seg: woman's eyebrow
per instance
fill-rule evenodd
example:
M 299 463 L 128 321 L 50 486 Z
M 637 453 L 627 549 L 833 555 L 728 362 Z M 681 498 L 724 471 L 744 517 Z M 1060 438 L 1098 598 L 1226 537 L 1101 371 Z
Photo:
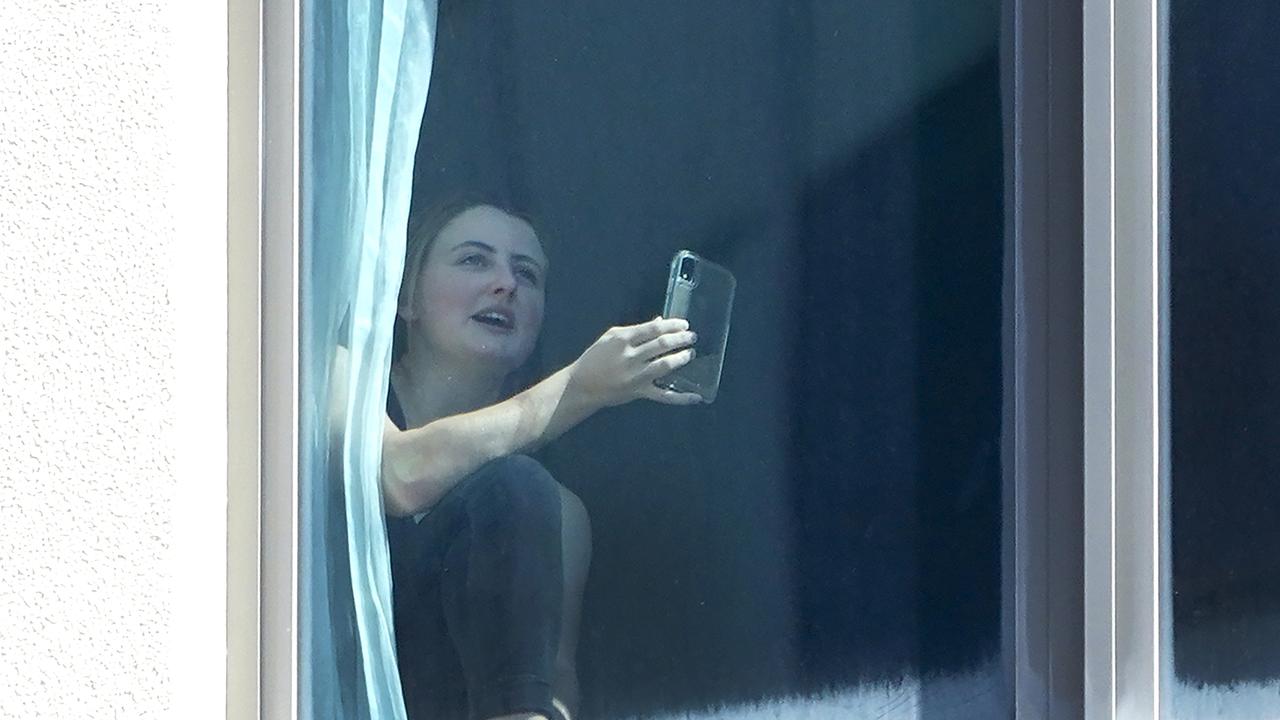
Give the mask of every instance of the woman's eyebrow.
M 496 254 L 496 249 L 492 246 L 482 242 L 471 240 L 461 242 L 454 246 L 453 250 L 455 251 L 464 247 L 474 247 L 482 249 L 490 253 Z
M 461 242 L 454 246 L 453 251 L 466 247 L 473 247 L 478 248 L 493 254 L 497 254 L 496 248 L 486 243 L 473 240 L 469 240 Z M 538 260 L 532 256 L 516 253 L 511 256 L 514 261 L 527 262 L 534 265 L 540 270 L 544 270 L 543 264 Z

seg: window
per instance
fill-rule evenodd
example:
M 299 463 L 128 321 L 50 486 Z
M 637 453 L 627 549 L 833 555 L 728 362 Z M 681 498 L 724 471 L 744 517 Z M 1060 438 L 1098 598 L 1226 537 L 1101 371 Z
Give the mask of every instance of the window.
M 1195 394 L 1213 393 L 1194 356 L 1204 341 L 1193 307 L 1223 307 L 1199 271 L 1247 273 L 1239 261 L 1178 235 L 1205 205 L 1190 199 L 1212 162 L 1188 148 L 1207 134 L 1180 101 L 1178 75 L 1207 46 L 1180 39 L 1176 0 L 1170 37 L 1153 5 L 880 3 L 853 8 L 821 3 L 556 9 L 443 2 L 438 11 L 433 70 L 411 196 L 418 208 L 460 190 L 503 195 L 537 234 L 553 264 L 534 378 L 567 365 L 608 326 L 640 323 L 660 310 L 668 261 L 684 247 L 729 268 L 739 280 L 720 395 L 713 404 L 680 409 L 638 402 L 598 413 L 541 450 L 536 459 L 589 509 L 594 549 L 580 616 L 578 669 L 586 717 L 664 717 L 683 712 L 840 712 L 857 705 L 889 717 L 954 718 L 959 705 L 980 717 L 1135 717 L 1207 717 L 1182 689 L 1190 682 L 1269 679 L 1263 645 L 1234 670 L 1221 658 L 1253 617 L 1264 636 L 1269 575 L 1253 565 L 1208 565 L 1197 558 L 1220 546 L 1207 527 L 1201 483 L 1186 457 L 1229 458 L 1178 440 L 1209 416 Z M 287 718 L 310 683 L 295 644 L 298 545 L 298 496 L 316 479 L 297 475 L 299 411 L 305 420 L 314 391 L 298 373 L 299 236 L 299 145 L 298 16 L 276 7 L 266 17 L 265 184 L 263 384 L 263 709 Z M 1170 111 L 1161 104 L 1158 61 L 1172 36 Z M 1238 519 L 1241 496 L 1217 495 L 1221 518 Z M 1266 356 L 1245 327 L 1238 336 L 1260 370 Z M 1266 402 L 1254 399 L 1255 422 L 1266 424 Z M 1214 579 L 1229 570 L 1248 587 Z M 1249 716 L 1224 704 L 1221 717 Z

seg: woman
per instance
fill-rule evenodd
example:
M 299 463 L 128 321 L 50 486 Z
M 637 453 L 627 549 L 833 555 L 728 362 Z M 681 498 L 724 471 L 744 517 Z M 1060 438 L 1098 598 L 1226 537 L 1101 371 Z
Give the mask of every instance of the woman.
M 510 391 L 533 352 L 542 326 L 549 262 L 533 226 L 519 214 L 491 203 L 464 203 L 438 209 L 412 224 L 397 321 L 397 337 L 383 446 L 382 489 L 391 543 L 398 659 L 410 718 L 567 718 L 576 707 L 578 693 L 574 661 L 579 611 L 590 555 L 590 525 L 583 503 L 526 454 L 603 409 L 641 398 L 678 406 L 698 403 L 699 396 L 658 388 L 653 381 L 692 360 L 695 337 L 684 320 L 656 318 L 643 324 L 609 329 L 574 362 L 513 396 Z

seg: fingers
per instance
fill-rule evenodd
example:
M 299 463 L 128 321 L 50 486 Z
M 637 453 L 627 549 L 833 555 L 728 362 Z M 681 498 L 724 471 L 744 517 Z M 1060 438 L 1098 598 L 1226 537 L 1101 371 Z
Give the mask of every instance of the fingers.
M 666 318 L 658 317 L 651 321 L 631 326 L 620 328 L 623 337 L 634 347 L 638 347 L 655 339 L 664 334 L 688 331 L 688 320 L 681 318 Z
M 688 330 L 682 331 L 665 333 L 641 345 L 636 348 L 635 355 L 645 361 L 649 361 L 672 351 L 692 346 L 697 341 L 697 334 Z
M 645 383 L 650 383 L 654 380 L 658 379 L 687 364 L 696 356 L 693 348 L 687 348 L 683 350 L 659 357 L 649 362 L 639 374 L 638 379 Z
M 685 406 L 699 404 L 704 399 L 696 393 L 686 393 L 659 387 L 650 383 L 641 393 L 644 398 L 670 405 L 681 405 Z

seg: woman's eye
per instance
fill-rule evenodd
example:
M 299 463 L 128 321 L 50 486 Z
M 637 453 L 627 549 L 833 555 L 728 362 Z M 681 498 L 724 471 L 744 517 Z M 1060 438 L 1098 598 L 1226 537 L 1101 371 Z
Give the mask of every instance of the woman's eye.
M 458 264 L 463 265 L 468 265 L 483 266 L 487 260 L 482 254 L 475 253 L 465 255 L 459 259 Z
M 519 268 L 516 273 L 517 275 L 533 285 L 538 286 L 539 278 L 536 272 L 527 268 Z

